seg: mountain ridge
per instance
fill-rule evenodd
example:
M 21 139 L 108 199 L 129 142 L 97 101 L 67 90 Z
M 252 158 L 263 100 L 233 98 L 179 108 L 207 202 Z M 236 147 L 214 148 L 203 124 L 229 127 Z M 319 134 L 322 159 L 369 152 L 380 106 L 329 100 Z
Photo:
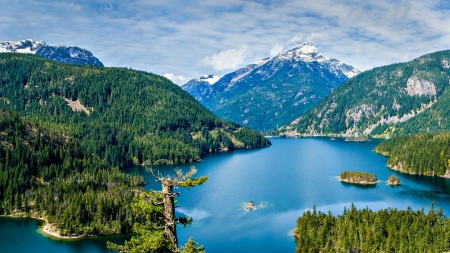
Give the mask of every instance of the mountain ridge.
M 100 66 L 104 66 L 102 62 L 97 58 L 89 51 L 80 47 L 59 45 L 60 46 L 53 46 L 47 45 L 43 40 L 35 41 L 29 39 L 24 40 L 14 41 L 4 41 L 0 42 L 0 53 L 10 52 L 13 53 L 24 53 L 33 54 L 53 60 L 65 63 L 72 64 L 89 65 Z
M 351 66 L 339 60 L 323 56 L 312 43 L 304 43 L 283 52 L 272 58 L 264 58 L 235 71 L 225 75 L 214 84 L 208 86 L 192 82 L 181 87 L 192 95 L 206 107 L 222 118 L 233 121 L 260 131 L 264 131 L 286 124 L 313 107 L 333 89 L 349 78 L 358 75 L 360 71 Z
M 450 79 L 450 67 L 448 63 L 450 59 L 450 49 L 424 55 L 406 63 L 397 63 L 372 69 L 364 72 L 354 78 L 349 80 L 333 91 L 317 106 L 285 126 L 279 129 L 279 133 L 287 135 L 322 136 L 328 135 L 345 137 L 372 136 L 381 138 L 396 135 L 422 133 L 430 131 L 441 131 L 450 130 L 450 124 L 446 117 L 450 112 L 447 108 L 450 103 L 449 85 Z

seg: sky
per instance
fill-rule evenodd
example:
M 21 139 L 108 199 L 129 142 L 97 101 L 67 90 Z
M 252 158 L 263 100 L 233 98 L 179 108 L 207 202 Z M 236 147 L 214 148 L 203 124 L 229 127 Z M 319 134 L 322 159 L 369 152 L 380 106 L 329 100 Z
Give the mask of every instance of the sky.
M 223 75 L 260 59 L 277 54 L 305 42 L 313 43 L 323 55 L 341 60 L 363 71 L 376 67 L 394 63 L 408 61 L 427 53 L 450 49 L 450 1 L 446 0 L 379 0 L 375 1 L 347 0 L 343 1 L 331 0 L 242 1 L 232 0 L 98 0 L 69 1 L 63 0 L 0 0 L 0 41 L 7 41 L 27 39 L 42 40 L 53 46 L 60 45 L 77 46 L 88 49 L 107 66 L 126 67 L 150 72 L 167 77 L 179 85 L 186 83 L 193 77 L 206 74 Z

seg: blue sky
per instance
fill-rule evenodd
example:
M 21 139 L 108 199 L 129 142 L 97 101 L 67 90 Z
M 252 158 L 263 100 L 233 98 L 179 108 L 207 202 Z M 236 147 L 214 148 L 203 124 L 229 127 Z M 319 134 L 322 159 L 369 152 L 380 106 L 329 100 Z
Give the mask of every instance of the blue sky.
M 450 49 L 450 4 L 446 1 L 433 0 L 427 1 L 395 1 L 391 0 L 365 1 L 354 0 L 342 1 L 328 0 L 264 1 L 210 0 L 160 0 L 80 1 L 24 0 L 10 1 L 0 0 L 0 41 L 28 39 L 43 40 L 50 45 L 65 45 L 78 46 L 88 49 L 107 66 L 122 66 L 151 72 L 168 77 L 178 84 L 183 84 L 193 77 L 209 73 L 222 75 L 262 58 L 274 55 L 304 42 L 312 42 L 323 55 L 339 59 L 362 70 L 397 62 L 407 61 L 427 53 Z

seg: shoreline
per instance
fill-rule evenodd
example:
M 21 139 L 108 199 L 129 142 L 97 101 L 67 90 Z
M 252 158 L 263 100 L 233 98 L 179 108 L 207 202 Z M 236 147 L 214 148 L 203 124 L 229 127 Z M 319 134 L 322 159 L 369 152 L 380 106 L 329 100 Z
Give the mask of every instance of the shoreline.
M 85 235 L 77 235 L 63 236 L 59 234 L 56 232 L 50 230 L 50 228 L 52 225 L 48 223 L 49 222 L 45 220 L 45 222 L 46 224 L 38 229 L 39 231 L 40 232 L 46 236 L 53 238 L 61 239 L 66 240 L 73 240 L 80 239 L 86 237 Z
M 364 182 L 366 181 L 359 182 L 355 182 L 343 179 L 342 180 L 339 176 L 339 181 L 346 183 L 357 184 L 369 185 L 370 183 L 370 185 L 379 183 L 380 181 L 381 180 L 377 180 L 376 182 Z
M 13 218 L 25 218 L 30 219 L 39 220 L 44 222 L 44 225 L 38 227 L 38 231 L 44 235 L 48 237 L 57 239 L 66 240 L 71 240 L 80 239 L 86 237 L 85 235 L 80 235 L 64 236 L 57 233 L 58 232 L 51 231 L 50 227 L 52 226 L 48 221 L 47 219 L 41 217 L 37 217 L 20 215 L 6 215 L 2 214 L 0 217 Z
M 421 174 L 414 173 L 406 171 L 399 169 L 395 168 L 398 166 L 393 166 L 390 164 L 385 165 L 390 169 L 394 171 L 395 171 L 406 174 L 413 175 L 422 176 L 437 177 L 446 178 L 450 179 L 450 174 L 438 175 Z
M 395 166 L 390 165 L 392 164 L 386 164 L 387 167 L 391 170 L 411 175 L 426 176 L 434 177 L 435 176 L 443 178 L 449 178 L 450 180 L 450 174 L 438 175 L 440 176 L 436 175 L 420 174 L 419 174 L 406 171 L 401 169 L 397 169 L 397 165 Z M 380 152 L 375 149 L 373 151 L 377 154 L 387 157 L 391 157 L 390 156 L 387 152 Z M 400 163 L 401 164 L 400 167 L 404 166 Z

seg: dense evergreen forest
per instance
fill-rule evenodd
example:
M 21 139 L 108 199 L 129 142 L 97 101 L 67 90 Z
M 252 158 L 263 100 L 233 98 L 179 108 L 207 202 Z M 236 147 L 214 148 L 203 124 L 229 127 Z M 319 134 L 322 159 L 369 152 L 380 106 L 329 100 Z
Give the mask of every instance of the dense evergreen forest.
M 149 73 L 122 68 L 107 68 L 88 66 L 69 65 L 26 54 L 2 53 L 0 57 L 0 214 L 43 217 L 53 224 L 61 235 L 101 235 L 133 232 L 138 224 L 147 224 L 144 218 L 133 211 L 132 205 L 142 193 L 143 178 L 122 173 L 120 168 L 136 165 L 149 165 L 169 163 L 183 163 L 198 160 L 206 153 L 239 148 L 253 148 L 271 145 L 268 140 L 255 131 L 220 119 L 202 106 L 190 95 L 165 78 Z
M 450 248 L 450 219 L 446 218 L 442 209 L 436 209 L 432 206 L 429 212 L 425 214 L 424 210 L 414 211 L 410 208 L 406 210 L 386 209 L 375 212 L 367 208 L 360 210 L 353 206 L 349 209 L 344 209 L 343 215 L 333 216 L 330 212 L 326 214 L 315 210 L 305 212 L 298 220 L 294 233 L 297 243 L 297 253 L 309 252 L 391 252 L 448 252 Z
M 39 125 L 63 134 L 68 134 L 80 140 L 83 147 L 105 160 L 107 165 L 124 167 L 142 164 L 184 163 L 199 160 L 204 153 L 239 148 L 250 148 L 267 146 L 271 143 L 258 133 L 249 129 L 241 128 L 238 124 L 225 121 L 220 119 L 198 103 L 193 97 L 165 78 L 150 73 L 122 68 L 106 68 L 90 66 L 78 66 L 59 63 L 32 55 L 4 53 L 0 55 L 0 108 L 13 111 Z M 78 111 L 72 111 L 68 103 L 78 106 Z
M 397 170 L 409 173 L 423 175 L 434 175 L 441 176 L 446 174 L 450 168 L 450 133 L 443 132 L 441 133 L 436 133 L 420 134 L 412 136 L 402 136 L 394 137 L 379 144 L 374 150 L 376 152 L 389 157 L 388 166 Z
M 131 232 L 134 223 L 139 220 L 134 216 L 130 207 L 136 193 L 140 191 L 143 178 L 122 173 L 118 168 L 111 168 L 95 154 L 91 154 L 82 146 L 78 140 L 66 135 L 59 134 L 23 120 L 13 112 L 0 110 L 0 214 L 10 214 L 37 217 L 44 217 L 59 229 L 59 233 L 63 235 L 80 234 L 115 234 Z

